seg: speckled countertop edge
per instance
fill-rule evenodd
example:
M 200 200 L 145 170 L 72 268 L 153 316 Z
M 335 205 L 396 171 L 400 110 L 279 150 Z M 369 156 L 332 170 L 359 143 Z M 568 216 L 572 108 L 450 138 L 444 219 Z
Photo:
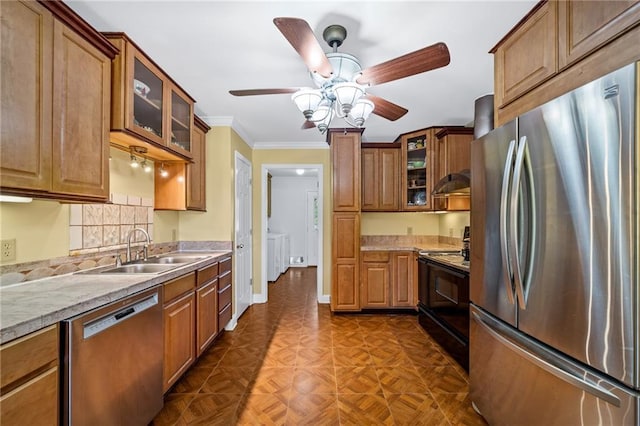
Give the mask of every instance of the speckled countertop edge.
M 191 251 L 187 253 L 209 256 L 205 259 L 184 265 L 160 274 L 131 274 L 116 275 L 69 274 L 21 283 L 0 288 L 0 345 L 61 321 L 65 320 L 136 293 L 159 285 L 167 281 L 196 270 L 215 262 L 219 257 L 231 254 L 230 250 L 214 251 Z M 183 250 L 180 254 L 187 254 Z
M 457 246 L 445 244 L 433 244 L 421 246 L 404 246 L 386 245 L 381 244 L 377 245 L 371 245 L 361 246 L 360 249 L 362 251 L 450 251 L 454 252 L 455 251 L 459 252 L 461 248 Z

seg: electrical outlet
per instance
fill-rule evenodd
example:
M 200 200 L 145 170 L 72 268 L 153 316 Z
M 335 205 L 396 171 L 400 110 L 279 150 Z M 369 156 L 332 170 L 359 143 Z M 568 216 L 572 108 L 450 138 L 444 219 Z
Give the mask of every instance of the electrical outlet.
M 412 235 L 413 233 L 413 228 L 411 227 L 407 227 L 407 235 Z
M 10 239 L 8 240 L 2 240 L 0 245 L 1 249 L 1 261 L 12 261 L 16 259 L 16 239 Z

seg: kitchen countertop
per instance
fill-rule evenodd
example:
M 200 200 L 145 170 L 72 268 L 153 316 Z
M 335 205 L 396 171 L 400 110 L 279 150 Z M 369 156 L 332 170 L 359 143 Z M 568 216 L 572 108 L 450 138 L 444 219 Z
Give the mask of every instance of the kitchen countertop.
M 410 246 L 387 245 L 385 244 L 378 244 L 374 245 L 370 245 L 362 246 L 360 248 L 361 251 L 437 251 L 443 251 L 460 252 L 461 248 L 453 245 L 445 244 L 431 244 L 424 246 L 419 247 L 414 245 Z
M 231 254 L 230 250 L 218 251 L 187 251 L 177 252 L 173 254 L 208 256 L 207 258 L 180 266 L 160 274 L 98 274 L 74 273 L 0 287 L 0 345 L 61 321 L 158 285 L 172 279 L 201 268 L 215 262 L 219 257 Z
M 456 254 L 453 253 L 449 254 L 428 254 L 424 253 L 420 255 L 425 257 L 431 261 L 437 262 L 442 264 L 465 272 L 468 274 L 470 269 L 468 261 L 464 262 L 464 257 L 458 253 Z

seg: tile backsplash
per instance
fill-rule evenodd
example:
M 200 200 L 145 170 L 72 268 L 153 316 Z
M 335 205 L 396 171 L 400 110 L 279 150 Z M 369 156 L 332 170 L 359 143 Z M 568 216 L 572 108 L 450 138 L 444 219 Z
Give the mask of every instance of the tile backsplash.
M 75 204 L 70 206 L 69 225 L 70 245 L 69 249 L 70 255 L 94 253 L 96 252 L 121 248 L 126 246 L 129 232 L 136 228 L 141 228 L 148 232 L 153 242 L 153 224 L 154 212 L 152 199 L 113 193 L 111 197 L 112 204 Z M 142 242 L 145 238 L 141 232 L 136 232 L 132 237 L 132 242 Z

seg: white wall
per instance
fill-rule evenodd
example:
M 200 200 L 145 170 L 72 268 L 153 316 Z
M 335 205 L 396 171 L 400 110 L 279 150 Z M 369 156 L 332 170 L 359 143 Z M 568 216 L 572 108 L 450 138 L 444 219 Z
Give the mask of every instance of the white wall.
M 306 235 L 306 213 L 307 191 L 317 191 L 318 184 L 316 177 L 293 177 L 273 176 L 271 183 L 272 198 L 271 209 L 271 217 L 269 220 L 269 228 L 270 232 L 279 233 L 286 233 L 290 235 L 290 256 L 303 256 L 306 266 L 307 258 Z

